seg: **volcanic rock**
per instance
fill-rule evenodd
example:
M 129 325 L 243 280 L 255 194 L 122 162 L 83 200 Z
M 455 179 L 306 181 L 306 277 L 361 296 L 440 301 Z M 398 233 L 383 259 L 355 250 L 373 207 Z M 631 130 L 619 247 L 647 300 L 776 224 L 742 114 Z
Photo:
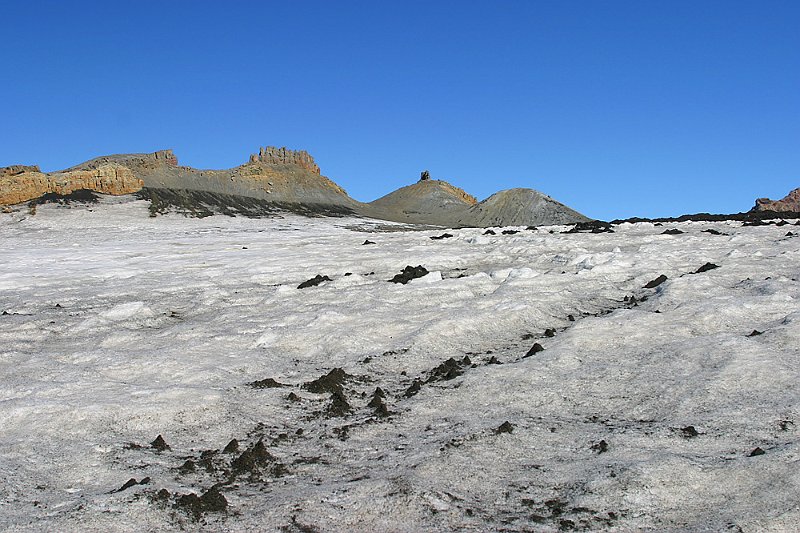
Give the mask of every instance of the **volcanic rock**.
M 800 212 L 800 187 L 791 191 L 787 196 L 780 200 L 774 201 L 767 198 L 761 198 L 757 199 L 752 211 L 767 211 L 790 212 Z
M 717 265 L 713 263 L 707 262 L 696 270 L 694 273 L 697 274 L 709 271 L 714 269 L 721 268 Z
M 666 281 L 667 281 L 668 277 L 663 274 L 652 280 L 642 287 L 648 289 L 657 287 Z
M 413 267 L 409 265 L 405 267 L 401 273 L 396 275 L 389 281 L 391 282 L 405 284 L 414 279 L 422 277 L 429 273 L 427 269 L 420 265 Z
M 333 281 L 326 275 L 316 275 L 315 277 L 301 283 L 297 288 L 302 289 L 316 286 L 326 281 Z
M 537 343 L 534 343 L 534 344 L 531 348 L 523 357 L 523 359 L 534 355 L 544 350 L 544 349 L 541 344 Z

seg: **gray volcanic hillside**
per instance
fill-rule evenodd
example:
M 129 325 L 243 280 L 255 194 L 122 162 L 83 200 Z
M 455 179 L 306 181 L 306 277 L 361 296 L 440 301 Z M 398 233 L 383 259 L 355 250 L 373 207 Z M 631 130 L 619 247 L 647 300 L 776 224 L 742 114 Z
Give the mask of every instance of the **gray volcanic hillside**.
M 459 221 L 459 225 L 481 227 L 511 225 L 532 225 L 569 224 L 588 221 L 589 218 L 547 196 L 533 189 L 521 188 L 515 188 L 498 192 L 481 202 L 468 209 L 466 214 Z
M 383 219 L 396 221 L 450 226 L 455 225 L 458 216 L 477 203 L 476 199 L 461 189 L 441 180 L 421 180 L 416 183 L 399 189 L 380 198 L 366 205 L 362 212 L 367 215 Z

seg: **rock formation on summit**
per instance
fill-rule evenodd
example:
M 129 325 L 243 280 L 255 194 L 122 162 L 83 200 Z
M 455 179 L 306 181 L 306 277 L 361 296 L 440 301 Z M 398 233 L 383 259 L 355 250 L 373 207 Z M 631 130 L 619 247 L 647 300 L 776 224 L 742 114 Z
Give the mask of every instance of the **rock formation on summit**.
M 780 200 L 774 201 L 767 198 L 761 198 L 757 199 L 753 211 L 767 211 L 790 212 L 800 212 L 800 187 L 791 191 L 787 196 Z
M 302 150 L 298 151 L 290 150 L 284 147 L 280 148 L 268 146 L 260 148 L 259 154 L 252 154 L 250 157 L 250 163 L 260 162 L 270 164 L 284 165 L 293 164 L 317 174 L 320 174 L 320 169 L 316 164 L 312 156 L 307 152 Z
M 141 190 L 144 184 L 134 176 L 130 169 L 115 163 L 105 163 L 88 170 L 71 170 L 52 173 L 42 173 L 37 166 L 16 165 L 9 167 L 0 168 L 0 205 L 11 205 L 28 201 L 39 197 L 47 193 L 66 195 L 78 190 L 87 189 L 101 193 L 116 195 L 130 194 Z

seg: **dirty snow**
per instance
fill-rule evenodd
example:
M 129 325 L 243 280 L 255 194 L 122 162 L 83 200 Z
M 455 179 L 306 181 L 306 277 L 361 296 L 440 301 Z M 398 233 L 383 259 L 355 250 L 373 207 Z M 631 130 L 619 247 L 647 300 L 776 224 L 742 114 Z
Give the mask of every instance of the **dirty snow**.
M 684 530 L 787 531 L 800 524 L 800 444 L 797 425 L 800 394 L 800 236 L 796 226 L 742 227 L 741 223 L 623 224 L 604 234 L 561 234 L 562 226 L 489 236 L 480 229 L 448 229 L 454 237 L 431 241 L 437 231 L 372 231 L 388 224 L 357 219 L 148 217 L 146 202 L 106 198 L 95 206 L 40 206 L 34 217 L 23 211 L 0 215 L 0 527 L 8 531 L 159 531 L 182 528 L 213 531 L 431 531 Z M 348 373 L 341 390 L 350 411 L 335 413 L 336 394 L 312 392 L 302 386 L 336 368 Z M 181 494 L 205 494 L 214 484 L 227 501 L 227 510 L 192 513 L 175 505 Z M 235 470 L 233 460 L 262 441 L 270 457 L 253 469 Z M 430 273 L 405 285 L 387 282 L 406 266 L 423 265 Z M 386 417 L 368 405 L 377 386 L 385 392 Z M 319 273 L 333 280 L 305 289 L 296 287 Z M 285 387 L 258 388 L 248 385 L 269 377 Z M 149 445 L 160 434 L 170 448 L 160 452 Z M 643 286 L 663 273 L 669 279 L 652 290 Z M 240 443 L 237 453 L 220 452 L 234 437 Z M 709 261 L 720 268 L 691 274 Z M 535 342 L 545 349 L 524 358 Z M 661 235 L 668 228 L 680 228 L 685 234 Z M 131 477 L 137 484 L 118 492 Z

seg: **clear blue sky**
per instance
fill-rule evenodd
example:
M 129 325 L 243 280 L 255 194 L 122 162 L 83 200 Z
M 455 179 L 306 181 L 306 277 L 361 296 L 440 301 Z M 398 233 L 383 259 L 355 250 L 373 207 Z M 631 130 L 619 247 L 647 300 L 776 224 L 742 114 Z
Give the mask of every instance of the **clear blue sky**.
M 327 175 L 358 199 L 366 202 L 415 181 L 423 168 L 482 199 L 499 189 L 533 187 L 593 217 L 666 216 L 698 211 L 735 212 L 749 209 L 757 196 L 781 197 L 800 184 L 800 1 L 434 1 L 103 1 L 0 1 L 2 40 L 0 47 L 0 164 L 37 164 L 49 172 L 104 154 L 173 148 L 183 165 L 223 169 L 241 164 L 263 144 L 309 150 Z

